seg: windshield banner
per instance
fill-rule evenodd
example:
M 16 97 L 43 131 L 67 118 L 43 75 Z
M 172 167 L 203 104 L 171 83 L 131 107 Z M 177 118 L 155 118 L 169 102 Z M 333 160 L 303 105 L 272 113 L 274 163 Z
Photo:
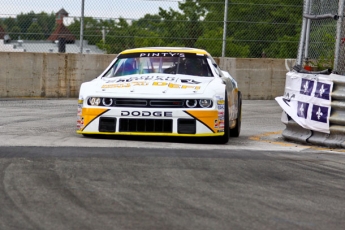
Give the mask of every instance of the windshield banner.
M 325 133 L 330 133 L 329 123 L 329 119 L 331 112 L 331 94 L 333 87 L 333 82 L 324 75 L 314 74 L 304 74 L 293 72 L 288 72 L 286 76 L 285 95 L 280 97 L 275 98 L 278 103 L 287 114 L 296 122 L 305 129 L 313 130 Z

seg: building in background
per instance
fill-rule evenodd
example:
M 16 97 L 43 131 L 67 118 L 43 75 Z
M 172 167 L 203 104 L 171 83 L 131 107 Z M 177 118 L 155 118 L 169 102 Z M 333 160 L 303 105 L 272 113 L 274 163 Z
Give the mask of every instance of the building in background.
M 0 52 L 27 52 L 66 53 L 80 53 L 80 40 L 76 40 L 75 36 L 70 32 L 63 22 L 64 17 L 68 17 L 68 13 L 62 7 L 56 14 L 56 28 L 51 34 L 46 41 L 38 40 L 12 40 L 5 30 L 0 25 Z M 83 43 L 83 53 L 91 53 L 102 54 L 106 52 L 93 45 L 88 45 L 88 41 L 84 40 Z
M 63 8 L 57 12 L 56 15 L 56 28 L 49 37 L 48 40 L 54 42 L 62 38 L 66 44 L 74 44 L 76 40 L 75 36 L 73 35 L 63 23 L 64 17 L 68 17 L 68 14 Z

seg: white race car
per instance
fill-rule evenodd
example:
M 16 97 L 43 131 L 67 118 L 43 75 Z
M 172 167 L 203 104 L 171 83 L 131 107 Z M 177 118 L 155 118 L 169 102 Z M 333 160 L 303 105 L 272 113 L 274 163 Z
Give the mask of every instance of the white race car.
M 236 82 L 228 72 L 221 70 L 209 53 L 205 50 L 192 48 L 153 47 L 124 50 L 111 63 L 100 76 L 93 80 L 82 84 L 79 93 L 77 121 L 77 133 L 85 135 L 92 135 L 96 134 L 111 135 L 173 136 L 198 137 L 210 137 L 213 143 L 227 143 L 230 137 L 239 137 L 241 126 L 241 116 L 242 98 Z

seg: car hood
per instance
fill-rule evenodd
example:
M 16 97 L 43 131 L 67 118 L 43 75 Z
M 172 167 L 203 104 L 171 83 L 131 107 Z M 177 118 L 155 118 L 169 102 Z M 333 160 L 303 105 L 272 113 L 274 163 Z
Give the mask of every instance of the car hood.
M 177 75 L 157 74 L 152 75 L 133 75 L 113 78 L 109 78 L 97 79 L 92 81 L 93 85 L 92 87 L 97 93 L 130 94 L 146 94 L 150 95 L 155 94 L 163 94 L 167 95 L 172 94 L 199 94 L 203 93 L 207 87 L 215 78 L 213 77 L 199 77 L 187 75 Z

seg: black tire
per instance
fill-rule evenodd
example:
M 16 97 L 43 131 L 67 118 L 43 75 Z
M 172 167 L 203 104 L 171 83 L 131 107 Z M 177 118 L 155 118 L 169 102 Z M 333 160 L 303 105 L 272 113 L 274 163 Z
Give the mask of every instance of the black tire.
M 216 137 L 216 143 L 219 144 L 226 144 L 229 140 L 229 115 L 228 102 L 227 93 L 225 93 L 225 103 L 224 126 L 224 135 L 222 136 Z
M 241 129 L 241 124 L 242 108 L 242 95 L 240 91 L 238 91 L 238 112 L 236 122 L 236 126 L 232 129 L 230 129 L 230 137 L 239 137 Z

